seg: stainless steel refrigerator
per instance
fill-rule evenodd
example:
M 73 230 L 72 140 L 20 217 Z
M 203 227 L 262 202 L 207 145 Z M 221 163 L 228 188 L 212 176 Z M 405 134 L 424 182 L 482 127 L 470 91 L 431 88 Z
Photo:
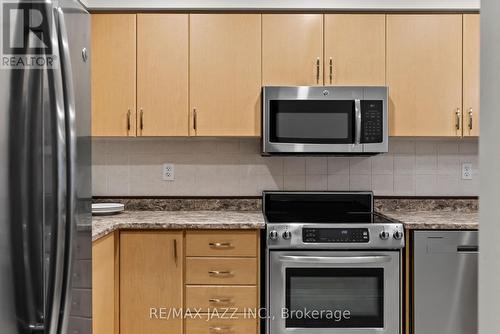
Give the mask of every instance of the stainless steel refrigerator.
M 2 7 L 2 41 L 0 73 L 0 334 L 38 333 L 57 334 L 74 333 L 91 334 L 91 149 L 90 124 L 90 16 L 80 3 L 72 0 L 56 1 L 12 1 L 0 0 Z M 40 63 L 30 63 L 34 59 Z

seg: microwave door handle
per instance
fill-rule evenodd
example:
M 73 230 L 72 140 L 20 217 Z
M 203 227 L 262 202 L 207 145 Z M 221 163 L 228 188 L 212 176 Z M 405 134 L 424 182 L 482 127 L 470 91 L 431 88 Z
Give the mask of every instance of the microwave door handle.
M 280 260 L 284 262 L 295 263 L 312 263 L 333 264 L 364 264 L 383 263 L 390 262 L 391 257 L 386 255 L 377 255 L 375 256 L 327 256 L 280 256 Z
M 359 145 L 361 142 L 361 123 L 362 119 L 361 114 L 361 103 L 360 99 L 355 99 L 355 142 L 354 140 L 355 145 Z

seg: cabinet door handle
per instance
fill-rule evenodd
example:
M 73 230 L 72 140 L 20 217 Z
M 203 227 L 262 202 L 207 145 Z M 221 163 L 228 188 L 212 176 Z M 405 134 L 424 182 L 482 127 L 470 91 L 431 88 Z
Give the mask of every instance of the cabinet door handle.
M 228 304 L 232 302 L 232 299 L 228 298 L 210 298 L 209 301 L 209 303 L 220 304 Z
M 474 109 L 470 108 L 468 113 L 469 117 L 468 127 L 471 132 L 473 128 L 473 110 Z
M 319 56 L 316 60 L 316 74 L 317 84 L 319 84 L 320 74 L 320 59 Z
M 144 127 L 143 113 L 143 109 L 141 107 L 140 112 L 140 130 L 142 131 Z
M 177 247 L 177 240 L 175 239 L 173 239 L 173 250 L 174 260 L 177 265 L 178 256 Z
M 210 242 L 209 244 L 210 248 L 218 249 L 222 249 L 233 248 L 233 245 L 231 243 L 227 242 Z
M 231 327 L 229 326 L 225 327 L 209 327 L 209 332 L 212 332 L 221 333 L 230 331 Z
M 193 108 L 193 128 L 196 132 L 197 128 L 197 112 L 196 108 Z
M 233 272 L 231 271 L 221 271 L 213 270 L 208 272 L 210 276 L 221 277 L 225 277 L 233 275 Z
M 130 109 L 128 109 L 127 114 L 127 132 L 129 132 L 131 128 L 131 113 Z
M 458 132 L 461 128 L 461 109 L 459 108 L 457 108 L 455 114 L 456 118 L 456 122 L 455 127 Z
M 331 56 L 329 59 L 329 76 L 330 84 L 332 84 L 333 80 L 333 60 Z

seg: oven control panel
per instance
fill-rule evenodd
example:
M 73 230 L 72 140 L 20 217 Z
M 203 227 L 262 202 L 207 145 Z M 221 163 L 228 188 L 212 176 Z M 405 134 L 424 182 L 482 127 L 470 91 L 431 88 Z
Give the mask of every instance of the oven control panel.
M 370 241 L 369 230 L 366 228 L 302 228 L 302 241 L 305 243 L 367 243 Z

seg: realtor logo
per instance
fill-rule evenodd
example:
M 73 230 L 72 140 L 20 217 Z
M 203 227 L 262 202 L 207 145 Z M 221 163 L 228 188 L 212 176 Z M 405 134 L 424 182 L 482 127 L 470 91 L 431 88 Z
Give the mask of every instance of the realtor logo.
M 2 30 L 1 36 L 2 40 L 1 60 L 0 67 L 7 69 L 32 68 L 53 68 L 56 63 L 52 47 L 53 30 L 52 9 L 50 2 L 33 0 L 29 1 L 21 1 L 3 1 L 1 6 Z

